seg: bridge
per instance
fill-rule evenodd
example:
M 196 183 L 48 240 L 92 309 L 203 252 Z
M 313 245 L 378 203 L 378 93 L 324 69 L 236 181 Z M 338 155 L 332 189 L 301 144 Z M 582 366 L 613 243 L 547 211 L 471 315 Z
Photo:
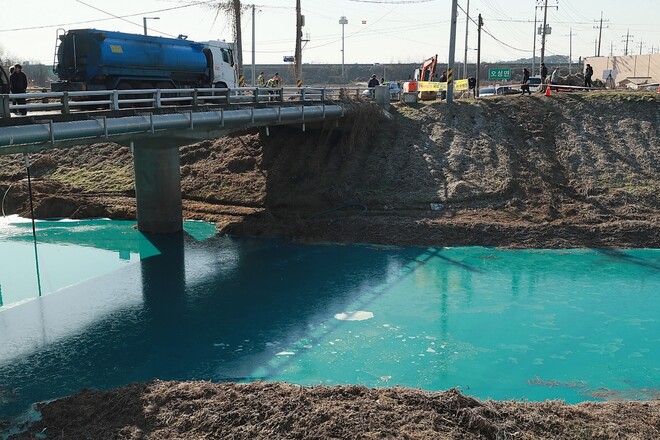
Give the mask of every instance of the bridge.
M 138 230 L 148 233 L 169 233 L 182 231 L 182 208 L 179 147 L 201 140 L 219 137 L 244 128 L 292 124 L 300 125 L 303 131 L 308 123 L 339 119 L 345 114 L 341 100 L 349 94 L 361 96 L 361 88 L 283 88 L 191 89 L 125 90 L 18 94 L 0 96 L 0 155 L 33 153 L 55 148 L 65 148 L 102 142 L 113 142 L 130 147 L 133 154 Z M 12 113 L 28 109 L 29 117 L 12 117 Z M 15 99 L 29 99 L 27 104 L 16 104 Z

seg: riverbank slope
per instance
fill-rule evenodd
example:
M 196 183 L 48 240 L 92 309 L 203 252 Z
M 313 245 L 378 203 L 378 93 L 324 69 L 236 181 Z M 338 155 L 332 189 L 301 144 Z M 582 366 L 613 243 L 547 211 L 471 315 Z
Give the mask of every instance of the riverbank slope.
M 555 94 L 551 97 L 505 97 L 462 101 L 451 107 L 443 103 L 421 103 L 413 107 L 395 104 L 386 113 L 369 104 L 354 105 L 338 126 L 272 127 L 269 134 L 257 129 L 184 147 L 180 154 L 185 218 L 217 222 L 220 232 L 239 235 L 278 236 L 311 241 L 362 242 L 404 245 L 472 245 L 549 248 L 566 247 L 660 247 L 660 133 L 660 95 L 648 93 L 593 94 Z M 36 217 L 90 217 L 135 218 L 131 152 L 127 148 L 108 143 L 31 155 Z M 5 212 L 29 216 L 26 181 L 21 157 L 2 157 L 0 188 L 12 187 L 5 200 Z

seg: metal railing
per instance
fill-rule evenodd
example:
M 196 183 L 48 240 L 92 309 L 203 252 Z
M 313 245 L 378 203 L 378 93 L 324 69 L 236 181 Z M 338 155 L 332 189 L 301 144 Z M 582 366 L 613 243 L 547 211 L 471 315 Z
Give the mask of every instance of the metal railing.
M 0 94 L 0 118 L 9 118 L 13 114 L 25 110 L 31 112 L 50 112 L 64 114 L 91 111 L 116 111 L 122 109 L 150 109 L 172 108 L 182 106 L 207 106 L 252 105 L 311 104 L 325 102 L 337 102 L 344 98 L 353 96 L 371 99 L 361 93 L 368 88 L 360 87 L 290 87 L 274 88 L 242 87 L 236 88 L 165 89 L 111 90 L 62 92 L 37 92 L 17 94 Z M 15 100 L 26 100 L 26 104 L 19 104 Z

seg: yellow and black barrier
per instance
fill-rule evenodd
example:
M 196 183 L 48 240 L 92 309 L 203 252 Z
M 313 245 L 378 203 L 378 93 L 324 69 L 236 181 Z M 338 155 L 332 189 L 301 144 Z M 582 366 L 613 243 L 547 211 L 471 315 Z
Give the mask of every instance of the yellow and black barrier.
M 422 92 L 445 91 L 447 90 L 447 82 L 437 82 L 425 81 L 421 81 L 417 83 L 418 91 Z M 454 81 L 454 91 L 468 91 L 468 79 L 462 79 Z
M 245 78 L 243 74 L 240 74 L 239 77 L 239 87 L 245 87 Z
M 303 83 L 302 80 L 298 79 L 296 82 L 296 87 L 301 88 Z

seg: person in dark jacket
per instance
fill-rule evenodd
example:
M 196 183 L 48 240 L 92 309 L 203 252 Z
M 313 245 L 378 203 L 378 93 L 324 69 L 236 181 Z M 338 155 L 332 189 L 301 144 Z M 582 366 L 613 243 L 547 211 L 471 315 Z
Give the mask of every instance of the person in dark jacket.
M 28 83 L 26 75 L 22 71 L 22 67 L 19 63 L 14 66 L 14 72 L 10 76 L 9 80 L 10 84 L 11 93 L 17 94 L 22 93 L 26 93 Z M 27 103 L 25 98 L 16 98 L 15 103 L 19 105 L 23 105 Z M 22 109 L 18 112 L 23 115 L 27 114 L 27 109 Z
M 374 87 L 380 85 L 380 83 L 375 74 L 374 73 L 368 83 L 368 86 L 369 88 Z
M 548 70 L 545 64 L 543 63 L 541 63 L 541 68 L 540 72 L 542 88 L 540 89 L 543 91 L 545 91 L 547 75 L 548 75 Z
M 529 73 L 528 69 L 524 68 L 523 71 L 523 78 L 521 88 L 522 92 L 521 97 L 526 91 L 530 96 L 531 94 L 529 80 L 530 73 Z
M 447 82 L 447 72 L 445 71 L 443 71 L 440 77 L 439 82 Z
M 545 64 L 543 63 L 541 63 L 541 67 L 540 74 L 542 82 L 543 83 L 545 84 L 548 73 L 548 70 Z
M 584 87 L 592 87 L 592 82 L 593 70 L 592 65 L 588 64 L 586 66 L 584 78 Z

